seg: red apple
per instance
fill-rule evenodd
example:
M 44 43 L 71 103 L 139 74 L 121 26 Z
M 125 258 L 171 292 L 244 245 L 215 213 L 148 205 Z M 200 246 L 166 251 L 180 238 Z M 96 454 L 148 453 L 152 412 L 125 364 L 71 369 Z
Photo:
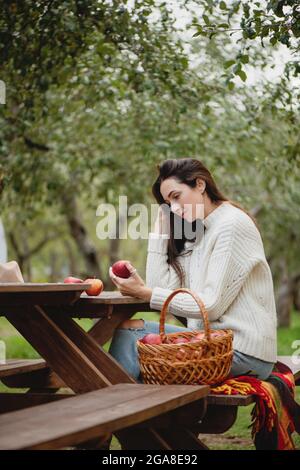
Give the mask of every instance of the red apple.
M 195 334 L 197 335 L 193 337 L 190 342 L 193 343 L 197 342 L 204 339 L 205 338 L 205 334 L 203 333 L 197 333 L 199 334 Z
M 186 356 L 186 353 L 184 349 L 180 348 L 178 352 L 176 354 L 176 359 L 178 359 L 180 361 L 184 360 Z
M 83 280 L 75 277 L 70 276 L 64 279 L 64 283 L 83 283 Z
M 151 344 L 158 345 L 162 343 L 161 338 L 159 334 L 154 334 L 148 333 L 150 334 L 145 335 L 140 341 L 145 344 Z
M 91 296 L 95 296 L 99 295 L 102 291 L 104 286 L 103 287 L 103 282 L 99 279 L 93 278 L 89 278 L 84 281 L 84 283 L 92 284 L 90 285 L 92 286 L 85 291 L 87 295 Z
M 125 261 L 123 260 L 122 260 L 115 262 L 112 266 L 112 272 L 117 276 L 123 278 L 129 278 L 130 276 L 130 272 L 126 266 Z
M 191 341 L 187 338 L 183 337 L 177 337 L 179 338 L 175 338 L 173 341 L 173 345 L 174 344 L 189 343 Z
M 214 337 L 222 336 L 223 333 L 221 331 L 215 330 L 211 332 L 211 336 Z
M 193 355 L 193 359 L 200 359 L 200 358 L 202 354 L 202 349 L 200 346 L 200 348 L 195 351 L 194 351 Z

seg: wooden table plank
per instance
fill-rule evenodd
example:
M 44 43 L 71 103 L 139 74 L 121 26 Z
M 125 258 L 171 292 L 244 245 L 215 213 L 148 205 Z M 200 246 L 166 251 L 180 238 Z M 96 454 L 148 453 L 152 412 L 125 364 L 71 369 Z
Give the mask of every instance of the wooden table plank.
M 21 292 L 19 293 L 30 292 L 34 293 L 39 292 L 57 292 L 80 291 L 82 292 L 92 286 L 88 283 L 0 283 L 0 293 L 14 293 Z
M 39 304 L 44 305 L 72 305 L 80 296 L 83 291 L 91 286 L 90 284 L 86 283 L 77 284 L 55 283 L 0 283 L 0 316 L 5 314 L 11 305 L 35 305 Z
M 54 314 L 68 316 L 74 318 L 111 318 L 116 312 L 127 315 L 128 311 L 132 311 L 132 315 L 138 312 L 144 312 L 153 311 L 148 303 L 140 299 L 127 296 L 122 296 L 119 292 L 113 291 L 104 291 L 98 296 L 89 296 L 84 293 L 83 292 L 77 300 L 70 305 L 65 305 L 59 310 L 54 307 L 48 311 Z
M 131 311 L 133 315 L 138 312 L 144 312 L 153 311 L 148 304 L 143 303 L 141 304 L 118 304 L 116 305 L 112 304 L 108 304 L 101 302 L 93 302 L 94 297 L 90 299 L 87 297 L 83 299 L 81 295 L 81 297 L 75 301 L 72 305 L 62 305 L 60 309 L 57 309 L 54 307 L 50 310 L 52 314 L 62 315 L 74 318 L 112 318 L 115 314 L 117 312 L 126 314 Z
M 83 293 L 78 301 L 78 305 L 85 302 L 87 298 L 90 304 L 110 304 L 117 305 L 132 304 L 130 305 L 138 304 L 142 304 L 149 305 L 144 300 L 137 298 L 129 296 L 124 296 L 118 291 L 104 291 L 97 296 L 89 296 Z

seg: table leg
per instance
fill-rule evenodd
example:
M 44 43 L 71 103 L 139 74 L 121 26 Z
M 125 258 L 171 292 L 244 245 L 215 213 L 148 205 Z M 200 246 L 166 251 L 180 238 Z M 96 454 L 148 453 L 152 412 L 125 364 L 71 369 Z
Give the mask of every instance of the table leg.
M 86 355 L 50 317 L 38 306 L 24 306 L 20 307 L 10 307 L 9 311 L 6 315 L 8 319 L 41 355 L 49 365 L 75 393 L 81 393 L 101 388 L 110 384 L 109 380 L 100 371 Z
M 124 321 L 131 318 L 136 312 L 132 308 L 123 309 L 120 311 L 114 312 L 112 316 L 108 318 L 99 319 L 92 327 L 89 331 L 89 335 L 101 346 L 111 339 L 113 335 L 116 328 Z
M 68 337 L 73 342 L 80 347 L 80 349 L 98 369 L 99 369 L 109 382 L 109 384 L 126 383 L 135 383 L 134 379 L 127 373 L 113 357 L 105 352 L 90 335 L 81 328 L 73 319 L 55 314 L 55 315 L 50 313 L 49 316 L 55 323 Z

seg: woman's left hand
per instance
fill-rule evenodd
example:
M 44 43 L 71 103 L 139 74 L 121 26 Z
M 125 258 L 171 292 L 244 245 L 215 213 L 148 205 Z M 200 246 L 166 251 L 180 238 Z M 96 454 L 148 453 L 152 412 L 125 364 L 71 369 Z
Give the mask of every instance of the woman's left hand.
M 153 291 L 149 288 L 147 288 L 143 280 L 139 275 L 136 270 L 129 261 L 125 261 L 125 265 L 131 274 L 129 278 L 122 278 L 115 275 L 112 271 L 112 267 L 109 268 L 109 274 L 112 281 L 116 286 L 119 290 L 122 295 L 126 296 L 126 295 L 142 299 L 149 302 Z

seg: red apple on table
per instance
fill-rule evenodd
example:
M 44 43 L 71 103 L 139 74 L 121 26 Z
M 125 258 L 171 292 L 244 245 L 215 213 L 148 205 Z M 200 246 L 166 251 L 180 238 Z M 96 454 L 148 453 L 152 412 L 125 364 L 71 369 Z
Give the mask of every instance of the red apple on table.
M 64 283 L 83 283 L 83 280 L 75 277 L 70 276 L 64 279 Z
M 85 291 L 87 295 L 92 296 L 97 296 L 102 292 L 104 285 L 103 287 L 103 283 L 100 279 L 92 278 L 88 278 L 83 282 L 86 283 L 91 284 L 91 287 L 89 288 Z
M 125 261 L 123 260 L 122 260 L 115 262 L 112 266 L 112 270 L 113 274 L 121 278 L 129 278 L 130 276 L 130 272 L 126 266 Z
M 158 345 L 162 343 L 161 338 L 159 334 L 154 334 L 150 333 L 146 335 L 140 340 L 140 341 L 145 344 L 151 344 Z

